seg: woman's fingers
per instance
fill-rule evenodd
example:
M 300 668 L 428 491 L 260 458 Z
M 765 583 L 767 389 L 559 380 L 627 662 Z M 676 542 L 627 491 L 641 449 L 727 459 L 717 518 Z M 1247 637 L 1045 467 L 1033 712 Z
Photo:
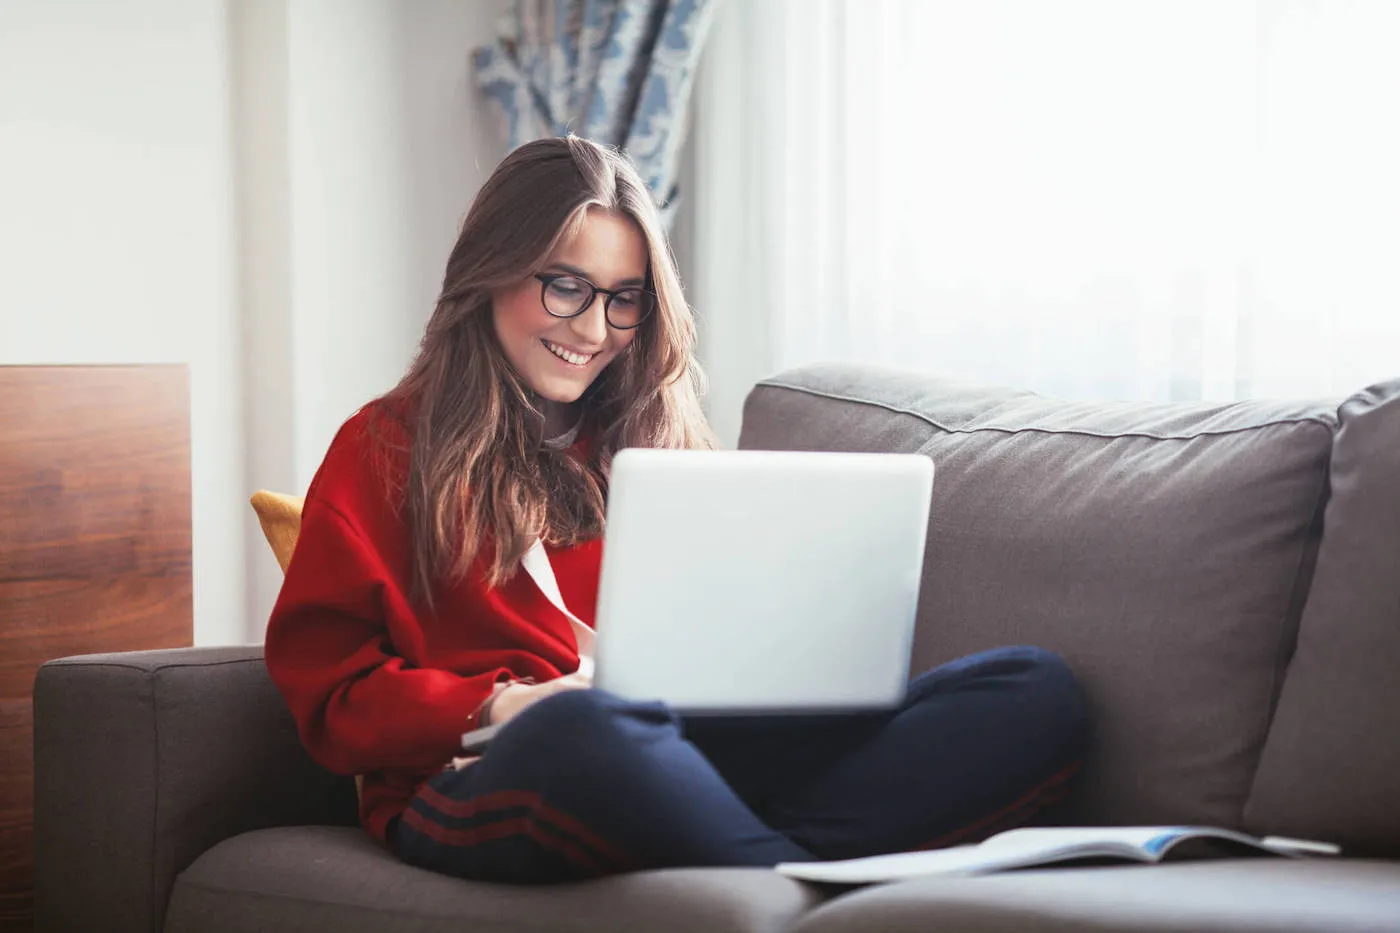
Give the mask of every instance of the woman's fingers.
M 490 718 L 493 724 L 505 723 L 533 704 L 546 697 L 568 690 L 588 689 L 592 686 L 591 677 L 576 672 L 539 684 L 513 683 L 506 687 L 493 703 Z

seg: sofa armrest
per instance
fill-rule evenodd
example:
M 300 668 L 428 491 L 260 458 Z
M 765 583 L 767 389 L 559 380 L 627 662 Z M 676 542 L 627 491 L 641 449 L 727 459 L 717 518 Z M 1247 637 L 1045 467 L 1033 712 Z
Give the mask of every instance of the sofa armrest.
M 34 687 L 36 928 L 47 933 L 84 930 L 159 933 L 175 876 L 215 843 L 246 831 L 280 825 L 353 823 L 356 818 L 354 781 L 330 774 L 312 761 L 301 746 L 293 720 L 266 672 L 261 646 L 162 650 L 70 657 L 41 666 Z

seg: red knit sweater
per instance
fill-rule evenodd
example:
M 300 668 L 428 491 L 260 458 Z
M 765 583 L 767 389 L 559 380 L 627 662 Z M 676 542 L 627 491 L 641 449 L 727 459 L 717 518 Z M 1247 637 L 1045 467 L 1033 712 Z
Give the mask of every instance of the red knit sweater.
M 266 636 L 266 664 L 297 722 L 303 742 L 314 759 L 337 773 L 363 776 L 360 815 L 366 830 L 383 842 L 388 822 L 403 810 L 418 787 L 459 753 L 461 733 L 476 726 L 473 716 L 497 682 L 523 676 L 545 681 L 577 669 L 578 658 L 570 623 L 523 572 L 496 590 L 471 581 L 439 594 L 434 613 L 420 612 L 410 604 L 407 520 L 389 490 L 402 487 L 408 471 L 408 431 L 377 404 L 353 416 L 337 434 L 307 493 L 300 533 Z M 568 549 L 547 548 L 566 605 L 592 627 L 601 557 L 601 540 Z

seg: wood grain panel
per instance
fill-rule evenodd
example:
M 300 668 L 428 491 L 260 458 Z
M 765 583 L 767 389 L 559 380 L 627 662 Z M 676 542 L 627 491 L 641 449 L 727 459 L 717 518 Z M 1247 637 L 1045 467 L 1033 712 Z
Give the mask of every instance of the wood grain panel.
M 190 644 L 192 591 L 189 572 L 180 577 L 95 575 L 87 579 L 30 579 L 0 584 L 0 598 L 5 604 L 0 613 L 6 618 L 41 617 L 54 622 L 41 626 L 6 626 L 0 630 L 0 685 L 21 684 L 26 697 L 30 694 L 38 661 L 80 654 L 133 650 L 133 641 L 139 639 L 141 648 L 179 647 Z
M 74 654 L 190 645 L 192 612 L 188 381 L 185 366 L 0 367 L 0 931 L 32 929 L 32 720 L 30 700 L 35 670 L 45 660 Z

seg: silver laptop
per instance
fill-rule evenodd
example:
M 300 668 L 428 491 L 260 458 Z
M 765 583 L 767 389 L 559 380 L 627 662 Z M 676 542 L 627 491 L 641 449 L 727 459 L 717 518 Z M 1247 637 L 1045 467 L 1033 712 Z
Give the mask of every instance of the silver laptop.
M 635 700 L 661 700 L 681 714 L 811 713 L 889 708 L 900 703 L 906 686 L 927 531 L 934 468 L 931 460 L 919 455 L 745 451 L 685 451 L 627 449 L 613 460 L 597 614 L 594 686 Z M 464 735 L 465 748 L 483 748 L 497 729 L 490 727 Z

